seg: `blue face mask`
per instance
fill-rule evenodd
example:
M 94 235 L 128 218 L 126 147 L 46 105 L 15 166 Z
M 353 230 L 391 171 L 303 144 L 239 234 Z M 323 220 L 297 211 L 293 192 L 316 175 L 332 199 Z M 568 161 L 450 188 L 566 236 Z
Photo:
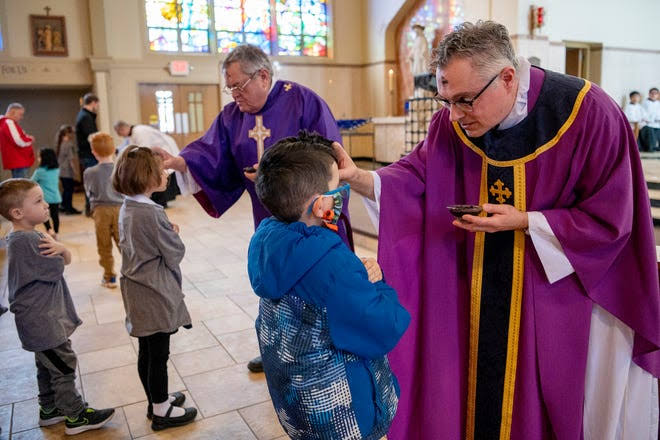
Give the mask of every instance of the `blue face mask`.
M 350 194 L 350 184 L 346 184 L 342 186 L 327 192 L 316 198 L 310 205 L 308 212 L 311 213 L 316 207 L 320 205 L 324 197 L 332 197 L 333 201 L 332 208 L 324 212 L 322 219 L 326 227 L 334 231 L 338 231 L 338 227 L 337 224 L 341 214 L 344 201 L 347 200 Z

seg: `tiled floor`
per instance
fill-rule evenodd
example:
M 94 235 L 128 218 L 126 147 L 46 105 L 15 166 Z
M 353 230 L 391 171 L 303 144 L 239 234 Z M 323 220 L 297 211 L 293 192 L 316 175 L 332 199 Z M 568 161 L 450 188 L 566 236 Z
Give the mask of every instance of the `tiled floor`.
M 189 439 L 266 440 L 287 438 L 277 420 L 269 398 L 264 375 L 248 373 L 246 362 L 259 353 L 253 324 L 259 301 L 251 290 L 246 272 L 247 245 L 253 230 L 249 198 L 244 197 L 220 219 L 214 219 L 205 214 L 193 199 L 179 197 L 167 212 L 172 222 L 179 225 L 187 253 L 182 268 L 187 305 L 193 319 L 193 329 L 180 331 L 172 337 L 169 376 L 169 391 L 185 391 L 187 403 L 199 409 L 197 421 L 189 426 L 153 433 L 146 417 L 145 397 L 136 370 L 137 340 L 128 336 L 124 326 L 124 312 L 119 290 L 106 290 L 100 286 L 101 269 L 98 265 L 92 221 L 82 216 L 62 217 L 60 239 L 73 252 L 73 263 L 66 268 L 65 275 L 78 311 L 84 323 L 71 337 L 79 359 L 78 384 L 86 400 L 94 407 L 116 407 L 116 415 L 104 429 L 79 435 L 76 439 Z M 63 424 L 48 428 L 39 428 L 36 378 L 33 355 L 21 349 L 11 314 L 5 314 L 0 320 L 0 440 L 57 439 L 65 437 Z M 358 255 L 373 256 L 372 252 L 361 248 Z M 0 250 L 0 258 L 5 259 L 4 250 Z

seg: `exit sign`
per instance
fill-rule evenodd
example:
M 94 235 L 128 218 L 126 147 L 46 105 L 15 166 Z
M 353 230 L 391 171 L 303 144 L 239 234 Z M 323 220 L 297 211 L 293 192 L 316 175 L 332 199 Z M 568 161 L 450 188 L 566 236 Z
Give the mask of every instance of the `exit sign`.
M 188 76 L 190 72 L 190 66 L 188 61 L 182 60 L 175 60 L 169 62 L 169 69 L 170 75 L 175 76 Z

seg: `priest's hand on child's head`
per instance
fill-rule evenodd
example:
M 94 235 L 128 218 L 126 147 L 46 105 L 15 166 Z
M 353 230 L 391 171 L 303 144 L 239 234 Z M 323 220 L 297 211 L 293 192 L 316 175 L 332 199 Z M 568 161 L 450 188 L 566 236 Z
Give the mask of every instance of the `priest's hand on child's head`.
M 164 169 L 171 169 L 182 173 L 186 171 L 187 166 L 183 157 L 179 156 L 174 156 L 162 148 L 157 146 L 151 147 L 152 151 L 160 156 L 163 162 Z
M 500 205 L 492 204 L 483 204 L 483 212 L 490 214 L 488 217 L 482 216 L 464 215 L 461 219 L 454 220 L 453 224 L 458 227 L 473 232 L 487 232 L 491 233 L 496 232 L 512 230 L 523 230 L 528 228 L 528 216 L 526 212 L 521 212 L 512 205 L 504 204 Z
M 351 182 L 352 178 L 353 180 L 358 171 L 358 169 L 352 159 L 344 149 L 338 142 L 333 142 L 332 145 L 338 160 L 339 178 L 340 181 Z
M 360 258 L 365 267 L 367 271 L 369 280 L 371 283 L 375 283 L 381 281 L 383 277 L 382 271 L 376 259 L 372 258 Z

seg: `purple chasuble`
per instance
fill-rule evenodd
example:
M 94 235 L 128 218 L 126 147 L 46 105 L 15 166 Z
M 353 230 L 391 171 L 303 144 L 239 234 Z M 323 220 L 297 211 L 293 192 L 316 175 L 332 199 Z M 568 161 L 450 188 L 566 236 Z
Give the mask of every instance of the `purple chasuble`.
M 591 314 L 595 302 L 634 330 L 633 361 L 657 377 L 660 373 L 660 297 L 650 202 L 634 137 L 621 109 L 598 87 L 575 78 L 532 67 L 528 116 L 516 126 L 500 131 L 492 130 L 480 139 L 468 138 L 459 126 L 450 122 L 447 109 L 434 114 L 427 138 L 402 160 L 378 171 L 382 184 L 379 241 L 379 261 L 387 278 L 412 316 L 411 326 L 389 357 L 402 389 L 398 412 L 388 436 L 389 440 L 457 439 L 471 437 L 469 412 L 474 412 L 474 375 L 471 360 L 476 353 L 474 320 L 475 290 L 488 277 L 485 262 L 498 259 L 498 248 L 483 252 L 488 233 L 468 233 L 454 226 L 446 205 L 491 202 L 496 194 L 505 203 L 543 213 L 576 272 L 550 285 L 530 238 L 517 231 L 513 265 L 521 270 L 512 284 L 519 286 L 517 331 L 509 343 L 518 352 L 506 369 L 513 372 L 507 386 L 512 395 L 508 404 L 509 422 L 504 439 L 582 439 L 585 374 Z M 482 433 L 474 438 L 499 438 L 500 432 Z M 500 175 L 502 185 L 492 183 Z
M 194 178 L 202 190 L 194 195 L 209 215 L 217 218 L 230 208 L 246 190 L 251 196 L 255 229 L 263 219 L 271 215 L 261 203 L 256 195 L 254 183 L 244 176 L 243 169 L 257 163 L 258 138 L 261 136 L 265 150 L 283 138 L 296 136 L 301 129 L 317 133 L 331 140 L 341 142 L 341 136 L 336 122 L 328 106 L 316 93 L 305 87 L 291 81 L 277 81 L 273 87 L 263 108 L 256 114 L 241 112 L 234 101 L 225 106 L 206 133 L 200 138 L 190 144 L 180 153 Z M 345 236 L 345 232 L 340 228 L 341 235 Z M 348 203 L 344 203 L 345 213 Z

